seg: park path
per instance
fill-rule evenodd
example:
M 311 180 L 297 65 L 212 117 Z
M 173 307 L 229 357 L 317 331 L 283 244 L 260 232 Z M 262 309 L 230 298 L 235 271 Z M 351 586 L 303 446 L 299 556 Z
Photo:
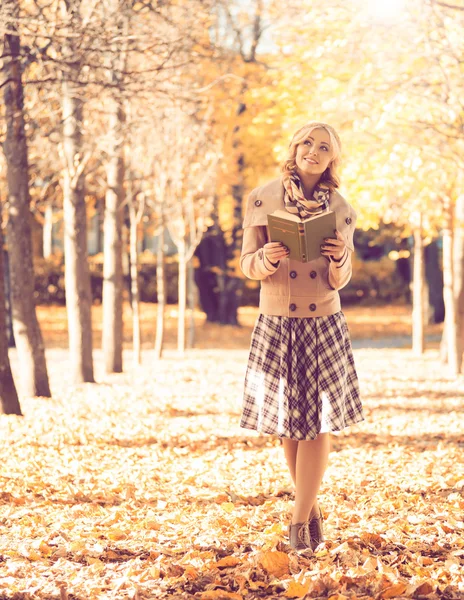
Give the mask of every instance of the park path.
M 24 418 L 0 416 L 0 598 L 138 599 L 159 598 L 240 599 L 289 597 L 328 598 L 335 600 L 405 597 L 459 599 L 464 597 L 463 491 L 464 487 L 464 380 L 448 380 L 433 350 L 419 360 L 403 349 L 355 349 L 367 421 L 334 437 L 331 460 L 320 499 L 326 519 L 327 544 L 314 556 L 298 556 L 286 546 L 285 533 L 293 494 L 278 440 L 238 428 L 242 383 L 247 354 L 245 350 L 192 350 L 183 361 L 172 351 L 159 364 L 145 351 L 143 367 L 121 375 L 103 376 L 101 356 L 97 351 L 96 377 L 99 383 L 68 388 L 66 353 L 48 349 L 53 399 L 23 399 Z M 17 378 L 21 372 L 13 354 L 13 367 Z

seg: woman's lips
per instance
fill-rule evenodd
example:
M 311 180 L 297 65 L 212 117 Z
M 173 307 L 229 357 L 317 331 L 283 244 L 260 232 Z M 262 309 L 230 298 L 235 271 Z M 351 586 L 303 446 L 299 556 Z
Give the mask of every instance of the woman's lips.
M 309 162 L 311 164 L 318 164 L 317 161 L 316 161 L 312 159 L 307 159 L 306 157 L 305 161 Z

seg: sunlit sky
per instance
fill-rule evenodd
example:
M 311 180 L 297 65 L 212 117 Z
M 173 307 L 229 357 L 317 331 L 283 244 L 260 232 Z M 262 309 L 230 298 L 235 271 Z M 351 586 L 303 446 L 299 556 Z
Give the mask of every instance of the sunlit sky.
M 368 14 L 375 18 L 381 19 L 385 19 L 389 20 L 399 16 L 405 7 L 405 0 L 367 0 L 367 6 Z

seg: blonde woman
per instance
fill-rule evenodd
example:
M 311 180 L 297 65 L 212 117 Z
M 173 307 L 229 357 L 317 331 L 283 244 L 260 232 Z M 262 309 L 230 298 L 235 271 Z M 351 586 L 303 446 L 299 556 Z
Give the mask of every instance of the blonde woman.
M 338 192 L 339 182 L 337 171 L 340 160 L 341 146 L 339 136 L 330 125 L 311 121 L 293 135 L 280 178 L 252 191 L 249 197 L 245 216 L 241 268 L 248 278 L 261 281 L 260 300 L 260 313 L 253 332 L 246 375 L 241 427 L 281 437 L 288 467 L 295 486 L 295 504 L 289 530 L 289 544 L 294 549 L 315 549 L 324 538 L 321 512 L 317 497 L 328 462 L 330 447 L 329 435 L 364 419 L 349 333 L 341 308 L 338 290 L 347 285 L 352 275 L 351 259 L 356 218 L 354 210 Z M 287 250 L 280 242 L 268 242 L 267 215 L 282 208 L 305 219 L 328 209 L 336 213 L 336 228 L 333 239 L 326 239 L 321 247 L 321 256 L 314 261 L 303 263 L 289 259 Z

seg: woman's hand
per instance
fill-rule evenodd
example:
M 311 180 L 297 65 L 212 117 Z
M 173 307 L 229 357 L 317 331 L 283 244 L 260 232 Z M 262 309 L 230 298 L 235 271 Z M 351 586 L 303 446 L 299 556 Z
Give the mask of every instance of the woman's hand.
M 274 265 L 284 258 L 288 256 L 289 252 L 288 248 L 280 242 L 268 242 L 263 247 L 263 251 L 266 258 Z
M 335 229 L 336 239 L 329 238 L 325 238 L 324 241 L 325 242 L 321 247 L 321 254 L 327 258 L 331 261 L 339 262 L 344 256 L 347 251 L 347 248 L 342 236 L 339 231 Z

